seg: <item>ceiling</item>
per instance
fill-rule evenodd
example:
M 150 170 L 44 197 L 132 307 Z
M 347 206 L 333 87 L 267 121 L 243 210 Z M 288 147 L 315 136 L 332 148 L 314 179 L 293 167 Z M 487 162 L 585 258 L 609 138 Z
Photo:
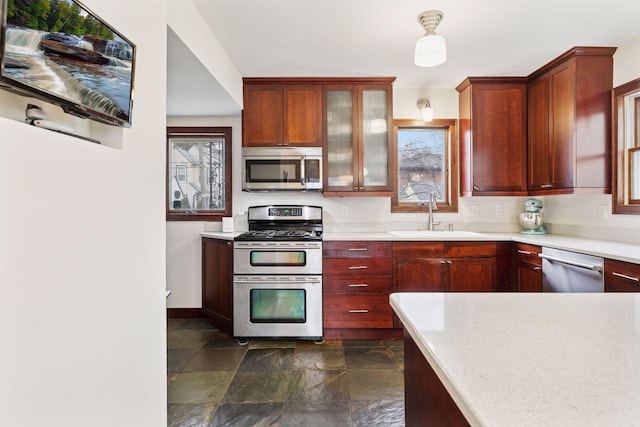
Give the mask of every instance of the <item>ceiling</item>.
M 596 1 L 592 0 L 439 0 L 335 0 L 313 1 L 291 0 L 192 0 L 243 77 L 296 76 L 396 76 L 395 88 L 453 88 L 468 76 L 525 76 L 574 46 L 619 46 L 639 36 L 640 2 L 625 0 Z M 167 112 L 168 116 L 231 115 L 239 113 L 239 108 L 175 34 L 169 29 L 168 44 L 168 63 Z M 425 32 L 417 20 L 419 13 L 430 9 L 443 10 L 444 18 L 435 31 L 447 41 L 448 61 L 432 68 L 420 68 L 413 64 L 414 43 Z

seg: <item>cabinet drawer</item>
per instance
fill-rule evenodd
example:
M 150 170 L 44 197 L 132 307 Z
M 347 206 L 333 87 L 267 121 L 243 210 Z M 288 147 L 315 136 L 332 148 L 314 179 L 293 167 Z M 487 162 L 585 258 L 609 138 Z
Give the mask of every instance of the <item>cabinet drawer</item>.
M 495 242 L 457 242 L 453 243 L 445 242 L 445 257 L 448 258 L 481 257 L 489 257 L 496 256 L 497 251 Z
M 347 293 L 351 294 L 356 293 L 390 293 L 392 285 L 392 276 L 376 275 L 363 275 L 343 276 L 323 275 L 323 289 L 325 293 Z
M 382 258 L 391 257 L 391 242 L 363 241 L 356 241 L 352 242 L 346 241 L 334 242 L 323 242 L 323 258 Z
M 412 242 L 407 241 L 403 242 L 393 242 L 393 254 L 394 258 L 441 258 L 444 254 L 444 242 Z
M 390 275 L 392 271 L 392 261 L 391 256 L 387 258 L 372 258 L 350 259 L 335 259 L 331 258 L 323 260 L 323 275 Z
M 516 246 L 517 260 L 522 261 L 540 266 L 542 265 L 541 259 L 537 255 L 542 252 L 540 246 L 518 243 Z
M 324 309 L 324 328 L 389 328 L 393 327 L 393 317 L 388 295 L 358 295 L 336 294 L 325 294 L 323 299 Z
M 610 260 L 606 259 L 605 262 L 605 275 L 604 273 L 605 289 L 606 292 L 640 292 L 640 265 L 620 261 Z

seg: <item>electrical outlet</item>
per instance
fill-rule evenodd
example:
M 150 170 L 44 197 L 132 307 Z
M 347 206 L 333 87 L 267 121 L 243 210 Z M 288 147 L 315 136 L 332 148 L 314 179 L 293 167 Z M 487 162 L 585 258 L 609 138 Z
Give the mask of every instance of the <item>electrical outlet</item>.
M 347 217 L 349 215 L 348 208 L 347 206 L 342 206 L 341 209 L 341 216 L 343 217 Z
M 606 219 L 607 217 L 607 206 L 605 205 L 599 205 L 598 208 L 598 218 L 601 219 Z
M 495 209 L 495 214 L 498 216 L 503 216 L 504 212 L 504 208 L 502 204 L 496 204 Z
M 478 205 L 468 205 L 467 208 L 467 216 L 472 217 L 476 217 L 478 216 L 478 212 L 479 210 Z

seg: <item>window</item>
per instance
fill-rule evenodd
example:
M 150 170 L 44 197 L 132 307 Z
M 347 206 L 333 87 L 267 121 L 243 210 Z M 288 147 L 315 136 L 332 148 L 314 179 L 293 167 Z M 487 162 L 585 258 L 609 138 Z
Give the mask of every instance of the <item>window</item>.
M 231 128 L 191 127 L 168 127 L 167 132 L 167 164 L 167 220 L 180 220 L 221 221 L 222 217 L 232 215 L 231 199 L 232 184 L 231 179 Z
M 613 111 L 613 136 L 612 177 L 613 213 L 620 214 L 640 214 L 640 79 L 636 79 L 613 89 L 614 106 Z
M 183 183 L 187 181 L 187 166 L 185 165 L 176 165 L 176 170 L 175 174 L 177 182 Z
M 419 120 L 399 120 L 393 122 L 394 151 L 396 160 L 394 168 L 394 194 L 392 198 L 391 207 L 391 212 L 420 212 L 429 210 L 427 204 L 431 192 L 435 192 L 439 212 L 457 212 L 458 193 L 458 153 L 456 120 L 442 119 L 437 119 L 427 123 Z

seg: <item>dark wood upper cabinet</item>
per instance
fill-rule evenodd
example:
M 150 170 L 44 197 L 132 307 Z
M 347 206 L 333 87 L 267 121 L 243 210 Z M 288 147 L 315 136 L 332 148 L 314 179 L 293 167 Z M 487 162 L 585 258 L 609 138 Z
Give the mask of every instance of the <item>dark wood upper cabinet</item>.
M 526 116 L 526 99 L 527 91 L 526 78 L 514 77 L 497 78 L 487 77 L 469 77 L 458 86 L 460 126 L 459 138 L 460 144 L 461 196 L 480 195 L 492 196 L 527 195 L 526 172 L 526 143 L 527 139 Z
M 392 83 L 396 78 L 359 78 L 333 82 L 324 86 L 325 129 L 324 156 L 325 160 L 324 169 L 325 180 L 323 193 L 325 197 L 362 196 L 380 196 L 391 197 L 393 190 L 391 169 L 394 154 L 391 149 L 392 109 Z
M 611 93 L 613 77 L 613 47 L 575 47 L 526 77 L 470 77 L 458 86 L 460 123 L 459 127 L 461 196 L 540 195 L 582 193 L 603 194 L 611 192 Z
M 611 92 L 613 79 L 613 54 L 617 48 L 605 47 L 575 47 L 530 75 L 528 89 L 528 190 L 531 195 L 582 193 L 602 194 L 611 192 L 610 168 L 611 160 L 610 142 L 611 138 Z
M 322 146 L 322 116 L 323 112 L 322 95 L 322 85 L 298 82 L 294 79 L 275 79 L 245 78 L 243 89 L 244 100 L 243 119 L 243 146 L 258 146 L 262 147 L 279 146 Z

